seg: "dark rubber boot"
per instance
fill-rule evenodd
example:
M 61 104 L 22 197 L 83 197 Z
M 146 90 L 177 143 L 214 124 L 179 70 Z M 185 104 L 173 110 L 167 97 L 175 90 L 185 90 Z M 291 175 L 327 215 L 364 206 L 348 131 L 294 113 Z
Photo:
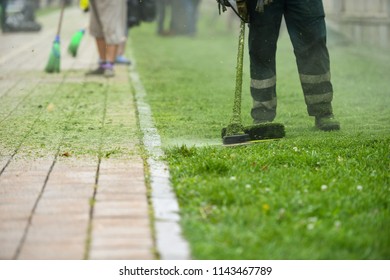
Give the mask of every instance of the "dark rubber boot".
M 340 130 L 340 123 L 335 119 L 333 115 L 329 115 L 327 116 L 315 117 L 315 126 L 319 129 L 323 131 L 329 131 Z

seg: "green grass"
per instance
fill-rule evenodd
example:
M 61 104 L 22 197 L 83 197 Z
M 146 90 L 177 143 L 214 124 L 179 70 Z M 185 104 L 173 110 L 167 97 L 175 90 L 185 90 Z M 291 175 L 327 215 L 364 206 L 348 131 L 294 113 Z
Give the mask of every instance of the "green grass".
M 179 147 L 169 150 L 168 155 L 174 185 L 182 208 L 183 224 L 196 257 L 204 259 L 355 259 L 388 258 L 390 241 L 388 234 L 390 229 L 388 163 L 383 162 L 383 166 L 378 165 L 378 160 L 385 161 L 388 153 L 389 139 L 381 143 L 373 139 L 355 140 L 348 138 L 339 138 L 337 152 L 327 142 L 333 143 L 330 136 L 323 139 L 301 139 L 295 142 L 286 140 L 248 147 L 229 149 L 216 147 L 198 148 Z
M 286 124 L 286 138 L 256 145 L 230 148 L 221 147 L 220 130 L 229 123 L 233 103 L 235 68 L 238 32 L 226 32 L 222 17 L 214 22 L 210 11 L 203 10 L 198 37 L 192 38 L 181 37 L 161 38 L 155 36 L 154 26 L 145 24 L 131 31 L 133 53 L 147 93 L 147 100 L 151 105 L 155 123 L 162 137 L 170 169 L 172 182 L 180 203 L 184 234 L 190 243 L 194 258 L 201 259 L 390 259 L 390 184 L 389 179 L 390 157 L 390 95 L 387 78 L 390 68 L 390 56 L 383 51 L 347 44 L 338 36 L 329 36 L 333 86 L 335 90 L 334 111 L 342 126 L 341 131 L 326 133 L 313 129 L 314 120 L 307 115 L 291 45 L 286 31 L 282 31 L 277 56 L 278 82 L 278 113 L 276 121 Z M 249 66 L 247 53 L 244 65 L 243 105 L 242 114 L 244 124 L 250 124 Z

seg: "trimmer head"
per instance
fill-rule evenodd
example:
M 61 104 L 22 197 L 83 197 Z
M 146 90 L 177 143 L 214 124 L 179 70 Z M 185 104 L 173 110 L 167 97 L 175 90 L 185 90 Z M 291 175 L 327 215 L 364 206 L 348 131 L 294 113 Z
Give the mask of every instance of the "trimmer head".
M 256 124 L 251 126 L 245 127 L 244 128 L 244 132 L 248 134 L 250 139 L 251 140 L 255 140 L 274 139 L 283 138 L 285 135 L 285 128 L 283 124 L 279 123 L 264 123 L 260 124 Z
M 242 128 L 245 134 L 235 135 L 226 135 L 227 128 L 223 128 L 221 134 L 223 141 L 223 145 L 241 144 L 252 141 L 260 140 L 275 139 L 283 138 L 285 135 L 285 128 L 283 124 L 277 123 L 263 123 L 261 124 L 257 124 L 249 126 Z
M 249 141 L 250 139 L 249 135 L 247 134 L 242 134 L 238 135 L 235 135 L 223 136 L 222 140 L 224 145 L 241 144 Z
M 225 129 L 224 127 L 225 132 L 222 136 L 224 146 L 225 145 L 240 144 L 249 141 L 249 136 L 245 131 L 244 133 L 244 128 L 242 124 L 239 122 L 231 122 Z

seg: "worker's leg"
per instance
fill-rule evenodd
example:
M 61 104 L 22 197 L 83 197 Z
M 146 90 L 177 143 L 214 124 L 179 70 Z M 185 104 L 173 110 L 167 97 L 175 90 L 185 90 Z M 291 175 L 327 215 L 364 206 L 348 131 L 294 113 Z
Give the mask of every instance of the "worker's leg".
M 251 73 L 251 85 L 250 89 L 253 100 L 253 106 L 251 111 L 251 115 L 255 123 L 273 121 L 276 115 L 276 70 L 275 59 L 277 44 L 283 11 L 284 0 L 275 0 L 271 5 L 266 7 L 266 12 L 260 13 L 255 11 L 257 0 L 249 0 L 248 5 L 250 19 L 249 32 L 250 75 Z
M 294 52 L 296 57 L 300 79 L 304 94 L 309 116 L 325 116 L 332 115 L 332 108 L 333 90 L 330 78 L 330 67 L 329 56 L 326 44 L 326 30 L 323 5 L 321 0 L 304 1 L 305 0 L 286 0 L 286 7 L 285 18 L 289 34 L 294 47 Z

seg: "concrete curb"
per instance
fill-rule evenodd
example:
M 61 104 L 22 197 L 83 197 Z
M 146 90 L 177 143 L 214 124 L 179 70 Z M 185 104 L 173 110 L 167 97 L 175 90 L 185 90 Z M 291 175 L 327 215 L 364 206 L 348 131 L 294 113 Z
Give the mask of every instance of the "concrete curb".
M 180 224 L 179 206 L 174 192 L 170 184 L 170 175 L 168 167 L 161 158 L 164 154 L 161 148 L 161 140 L 157 130 L 154 125 L 150 107 L 145 100 L 146 92 L 135 69 L 135 65 L 129 68 L 129 73 L 135 92 L 136 106 L 138 111 L 140 128 L 143 134 L 143 143 L 148 153 L 147 163 L 149 167 L 151 190 L 151 200 L 154 213 L 154 221 L 157 250 L 162 260 L 186 260 L 191 259 L 190 249 L 187 241 L 183 238 Z M 132 59 L 134 65 L 134 59 Z

